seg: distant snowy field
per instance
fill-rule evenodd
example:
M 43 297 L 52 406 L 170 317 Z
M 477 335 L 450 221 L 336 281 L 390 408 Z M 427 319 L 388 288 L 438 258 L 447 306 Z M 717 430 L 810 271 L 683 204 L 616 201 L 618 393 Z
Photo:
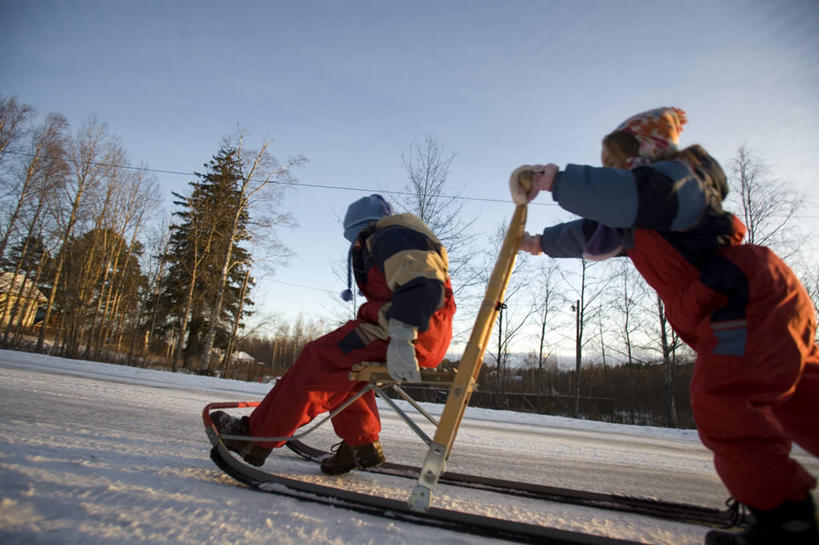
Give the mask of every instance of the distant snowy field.
M 287 545 L 496 544 L 504 542 L 379 518 L 250 490 L 224 475 L 207 457 L 210 447 L 201 422 L 201 409 L 211 401 L 259 400 L 271 385 L 179 374 L 0 350 L 0 544 L 188 544 Z M 582 489 L 721 507 L 727 495 L 713 471 L 710 453 L 700 444 L 694 431 L 618 425 L 556 417 L 470 408 L 466 413 L 447 470 Z M 438 486 L 432 505 L 656 544 L 681 545 L 701 543 L 706 528 L 568 505 L 502 498 L 491 493 Z M 300 478 L 398 498 L 408 497 L 416 481 L 357 472 L 343 477 L 324 477 L 315 464 L 299 460 L 283 449 L 269 459 L 266 468 Z M 382 441 L 389 460 L 420 466 L 427 447 L 384 405 Z M 325 449 L 338 440 L 326 425 L 305 441 Z M 797 455 L 814 474 L 819 474 L 819 461 L 798 450 Z M 427 411 L 440 415 L 441 405 L 425 404 Z M 435 430 L 418 421 L 431 435 Z

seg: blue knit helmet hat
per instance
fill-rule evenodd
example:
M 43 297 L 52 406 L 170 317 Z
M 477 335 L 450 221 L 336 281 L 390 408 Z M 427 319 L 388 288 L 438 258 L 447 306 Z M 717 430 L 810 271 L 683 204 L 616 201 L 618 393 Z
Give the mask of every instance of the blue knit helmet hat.
M 373 194 L 367 197 L 364 197 L 354 202 L 349 206 L 344 219 L 344 235 L 347 240 L 352 243 L 355 241 L 361 231 L 372 222 L 377 221 L 386 216 L 394 214 L 392 207 L 380 194 Z
M 380 194 L 373 194 L 368 197 L 364 197 L 354 202 L 349 206 L 344 219 L 344 236 L 350 243 L 354 243 L 362 230 L 372 223 L 394 213 L 391 205 Z M 347 276 L 347 289 L 342 292 L 341 296 L 343 300 L 348 301 L 352 300 L 352 245 L 348 253 Z

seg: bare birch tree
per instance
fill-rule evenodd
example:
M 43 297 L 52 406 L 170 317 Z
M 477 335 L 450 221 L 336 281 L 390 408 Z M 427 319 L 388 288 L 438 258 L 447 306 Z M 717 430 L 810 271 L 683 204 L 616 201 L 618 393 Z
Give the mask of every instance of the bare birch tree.
M 5 257 L 7 244 L 19 221 L 26 221 L 27 225 L 20 234 L 21 246 L 13 265 L 15 280 L 23 273 L 24 264 L 30 256 L 29 251 L 30 245 L 39 239 L 39 235 L 34 235 L 35 230 L 42 232 L 42 222 L 52 193 L 57 190 L 64 181 L 66 170 L 64 158 L 66 142 L 66 122 L 62 116 L 50 115 L 41 125 L 32 130 L 27 152 L 20 163 L 13 204 L 0 245 L 0 256 Z M 6 342 L 13 326 L 13 309 L 8 304 L 3 307 L 1 322 L 7 325 L 3 340 Z
M 395 197 L 396 205 L 414 214 L 426 223 L 446 248 L 449 255 L 450 265 L 450 276 L 453 280 L 453 290 L 458 297 L 463 289 L 474 283 L 477 275 L 470 267 L 473 254 L 470 249 L 475 236 L 470 231 L 476 219 L 465 219 L 463 201 L 459 198 L 461 191 L 453 189 L 450 179 L 450 170 L 455 157 L 455 153 L 448 153 L 440 141 L 431 136 L 426 136 L 422 145 L 411 144 L 406 152 L 401 154 L 401 162 L 407 176 L 407 181 L 403 188 L 403 193 Z
M 123 332 L 121 330 L 125 316 L 138 312 L 139 290 L 143 287 L 133 283 L 141 281 L 142 277 L 138 260 L 136 255 L 142 251 L 142 244 L 139 242 L 147 213 L 156 209 L 159 200 L 155 178 L 151 176 L 143 169 L 118 172 L 118 182 L 110 211 L 108 229 L 113 234 L 111 244 L 107 247 L 102 260 L 104 277 L 97 295 L 97 303 L 91 322 L 88 347 L 93 343 L 97 350 L 101 349 L 108 338 L 120 338 Z
M 133 329 L 128 355 L 128 362 L 131 366 L 137 357 L 143 365 L 146 357 L 150 354 L 150 349 L 153 341 L 161 311 L 159 302 L 161 295 L 161 285 L 167 261 L 164 257 L 168 252 L 169 246 L 169 232 L 166 219 L 148 228 L 146 239 L 147 252 L 142 256 L 143 262 L 140 267 L 146 274 L 146 288 L 139 303 L 136 325 Z M 138 345 L 140 335 L 144 335 L 141 346 Z
M 574 315 L 575 329 L 574 333 L 575 363 L 575 381 L 573 389 L 574 400 L 573 415 L 578 418 L 580 411 L 581 385 L 581 374 L 584 348 L 593 338 L 587 334 L 587 328 L 599 311 L 600 301 L 611 280 L 610 278 L 594 279 L 590 273 L 592 268 L 598 263 L 581 258 L 579 262 L 580 271 L 579 278 L 576 282 L 567 277 L 566 272 L 561 269 L 560 273 L 564 281 L 574 293 L 573 297 L 565 296 Z
M 635 423 L 635 391 L 634 368 L 636 361 L 635 350 L 637 346 L 635 338 L 639 333 L 640 311 L 641 307 L 640 302 L 646 295 L 646 286 L 637 273 L 630 261 L 622 258 L 618 263 L 618 271 L 615 277 L 619 280 L 620 288 L 618 295 L 619 301 L 615 302 L 614 307 L 617 311 L 619 325 L 623 347 L 622 353 L 625 358 L 625 363 L 627 367 L 628 381 L 628 409 L 630 417 L 630 423 Z
M 665 371 L 665 389 L 667 416 L 667 422 L 670 427 L 678 427 L 677 411 L 674 392 L 675 388 L 676 367 L 677 361 L 677 350 L 680 346 L 681 342 L 677 334 L 671 327 L 665 315 L 665 309 L 663 303 L 658 294 L 656 297 L 656 304 L 659 329 L 659 336 L 662 361 Z
M 486 355 L 493 360 L 495 377 L 494 388 L 497 403 L 504 400 L 503 396 L 506 391 L 506 379 L 511 360 L 511 349 L 515 340 L 523 331 L 530 319 L 537 311 L 537 306 L 529 291 L 529 280 L 532 276 L 527 271 L 531 262 L 526 255 L 518 254 L 502 301 L 498 301 L 497 323 L 495 325 L 494 348 L 487 347 Z M 506 235 L 507 225 L 499 225 L 491 241 L 481 254 L 482 261 L 478 278 L 483 286 L 488 284 L 497 257 Z
M 93 116 L 80 130 L 69 146 L 67 157 L 71 172 L 61 194 L 61 203 L 65 213 L 60 215 L 62 235 L 60 237 L 62 250 L 59 254 L 54 269 L 42 327 L 37 342 L 37 351 L 42 350 L 45 339 L 46 330 L 50 320 L 63 271 L 69 241 L 74 235 L 75 226 L 81 218 L 82 207 L 86 204 L 87 194 L 95 189 L 102 181 L 111 163 L 107 156 L 110 150 L 110 138 L 106 124 L 100 122 Z
M 43 124 L 34 129 L 22 165 L 22 170 L 17 177 L 19 181 L 13 187 L 13 203 L 0 242 L 0 259 L 4 256 L 9 239 L 25 206 L 37 206 L 36 202 L 44 202 L 36 197 L 41 196 L 43 187 L 54 189 L 56 184 L 60 182 L 65 173 L 64 155 L 65 151 L 67 122 L 62 115 L 52 114 L 47 117 Z
M 737 213 L 747 227 L 747 242 L 758 245 L 770 246 L 779 254 L 786 258 L 798 252 L 804 240 L 799 234 L 791 221 L 804 204 L 804 193 L 797 192 L 790 183 L 773 177 L 770 167 L 744 144 L 738 147 L 736 156 L 731 164 L 729 183 L 732 192 L 727 199 L 728 204 L 737 204 L 739 208 Z
M 16 97 L 5 97 L 0 94 L 0 164 L 2 164 L 6 153 L 10 145 L 22 139 L 28 122 L 34 115 L 34 109 L 29 105 L 19 103 Z
M 208 328 L 206 335 L 199 369 L 209 369 L 209 361 L 217 325 L 220 321 L 228 275 L 232 267 L 239 263 L 234 258 L 233 251 L 237 244 L 247 236 L 242 223 L 243 216 L 250 218 L 251 207 L 255 209 L 258 213 L 262 213 L 258 205 L 263 201 L 266 205 L 267 214 L 256 216 L 256 225 L 271 234 L 276 226 L 292 223 L 291 215 L 280 212 L 270 205 L 279 200 L 284 189 L 296 182 L 291 175 L 291 169 L 304 162 L 303 156 L 289 159 L 283 166 L 267 151 L 271 141 L 264 141 L 259 150 L 253 151 L 244 149 L 244 132 L 238 136 L 236 147 L 241 163 L 241 176 L 236 189 L 238 201 L 228 232 L 222 234 L 227 241 L 225 254 L 221 260 L 221 268 L 216 289 L 216 296 L 210 308 Z
M 63 285 L 63 327 L 65 348 L 69 357 L 76 357 L 84 343 L 84 357 L 90 356 L 92 324 L 96 321 L 100 307 L 99 290 L 110 278 L 112 260 L 122 238 L 116 231 L 116 224 L 119 220 L 116 203 L 123 188 L 124 172 L 127 166 L 125 153 L 116 138 L 108 137 L 101 151 L 103 155 L 94 162 L 99 169 L 94 185 L 87 188 L 83 215 L 79 218 L 85 230 L 62 247 L 66 255 L 64 265 L 68 268 Z
M 535 270 L 534 294 L 535 312 L 537 316 L 539 328 L 537 361 L 537 391 L 541 393 L 547 390 L 544 380 L 545 376 L 544 369 L 545 364 L 552 351 L 546 351 L 547 345 L 547 334 L 551 333 L 550 326 L 554 321 L 556 313 L 556 308 L 560 301 L 557 291 L 556 279 L 559 269 L 558 262 L 552 259 L 540 260 L 541 265 Z

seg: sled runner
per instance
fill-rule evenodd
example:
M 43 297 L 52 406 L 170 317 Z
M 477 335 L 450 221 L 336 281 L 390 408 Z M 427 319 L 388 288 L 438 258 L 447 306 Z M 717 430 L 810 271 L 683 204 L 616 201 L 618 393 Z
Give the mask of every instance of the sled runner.
M 645 498 L 569 489 L 526 482 L 512 481 L 478 475 L 443 472 L 438 477 L 441 483 L 466 489 L 491 491 L 507 496 L 570 504 L 648 516 L 661 519 L 719 527 L 733 526 L 739 521 L 737 513 L 707 507 L 664 501 L 653 498 Z M 211 403 L 206 406 L 202 414 L 208 436 L 213 446 L 211 457 L 222 470 L 240 482 L 266 492 L 275 492 L 302 498 L 301 492 L 326 496 L 325 500 L 312 500 L 331 502 L 338 499 L 355 504 L 351 508 L 379 514 L 378 510 L 370 511 L 374 505 L 380 505 L 389 512 L 416 513 L 420 516 L 441 510 L 431 509 L 421 513 L 414 510 L 405 499 L 379 503 L 385 499 L 349 493 L 342 489 L 307 483 L 249 466 L 229 452 L 221 439 L 260 439 L 247 436 L 220 435 L 210 417 L 210 412 L 218 409 L 253 408 L 260 403 L 253 401 Z M 308 429 L 288 438 L 260 438 L 264 440 L 287 440 L 286 446 L 303 459 L 318 463 L 333 453 L 311 447 L 300 440 L 331 419 L 332 414 Z M 420 467 L 387 462 L 379 466 L 366 469 L 366 472 L 417 480 L 422 472 Z M 480 535 L 490 535 L 497 530 L 495 519 L 485 519 L 476 527 L 478 519 L 472 518 L 461 531 L 480 530 Z M 431 441 L 399 406 L 389 404 L 428 445 Z M 506 522 L 508 531 L 520 532 L 525 541 L 529 541 L 531 529 Z M 441 385 L 446 374 L 436 372 L 429 384 Z M 559 543 L 588 543 L 584 534 Z M 410 398 L 410 402 L 431 422 L 437 422 Z M 382 396 L 387 386 L 386 382 L 374 386 Z M 293 492 L 285 492 L 283 488 L 270 485 L 275 483 L 282 484 Z M 378 366 L 367 371 L 375 376 L 379 375 Z M 617 541 L 602 540 L 593 543 L 613 543 Z M 539 535 L 535 542 L 544 536 Z
M 602 536 L 476 514 L 450 509 L 433 507 L 422 514 L 411 510 L 406 501 L 356 492 L 336 487 L 296 479 L 283 475 L 262 471 L 247 465 L 231 455 L 215 434 L 215 443 L 210 455 L 214 463 L 227 474 L 241 483 L 259 491 L 354 511 L 374 516 L 464 533 L 523 543 L 537 543 L 543 545 L 638 545 L 635 541 Z

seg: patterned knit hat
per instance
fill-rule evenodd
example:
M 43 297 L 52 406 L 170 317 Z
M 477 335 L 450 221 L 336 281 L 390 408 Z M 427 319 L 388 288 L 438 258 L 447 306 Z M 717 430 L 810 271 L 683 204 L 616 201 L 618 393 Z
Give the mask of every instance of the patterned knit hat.
M 662 107 L 637 114 L 629 118 L 618 126 L 616 130 L 630 133 L 639 141 L 639 157 L 642 163 L 647 163 L 654 159 L 661 153 L 669 150 L 674 151 L 678 150 L 679 137 L 687 120 L 686 114 L 683 110 L 673 107 Z

